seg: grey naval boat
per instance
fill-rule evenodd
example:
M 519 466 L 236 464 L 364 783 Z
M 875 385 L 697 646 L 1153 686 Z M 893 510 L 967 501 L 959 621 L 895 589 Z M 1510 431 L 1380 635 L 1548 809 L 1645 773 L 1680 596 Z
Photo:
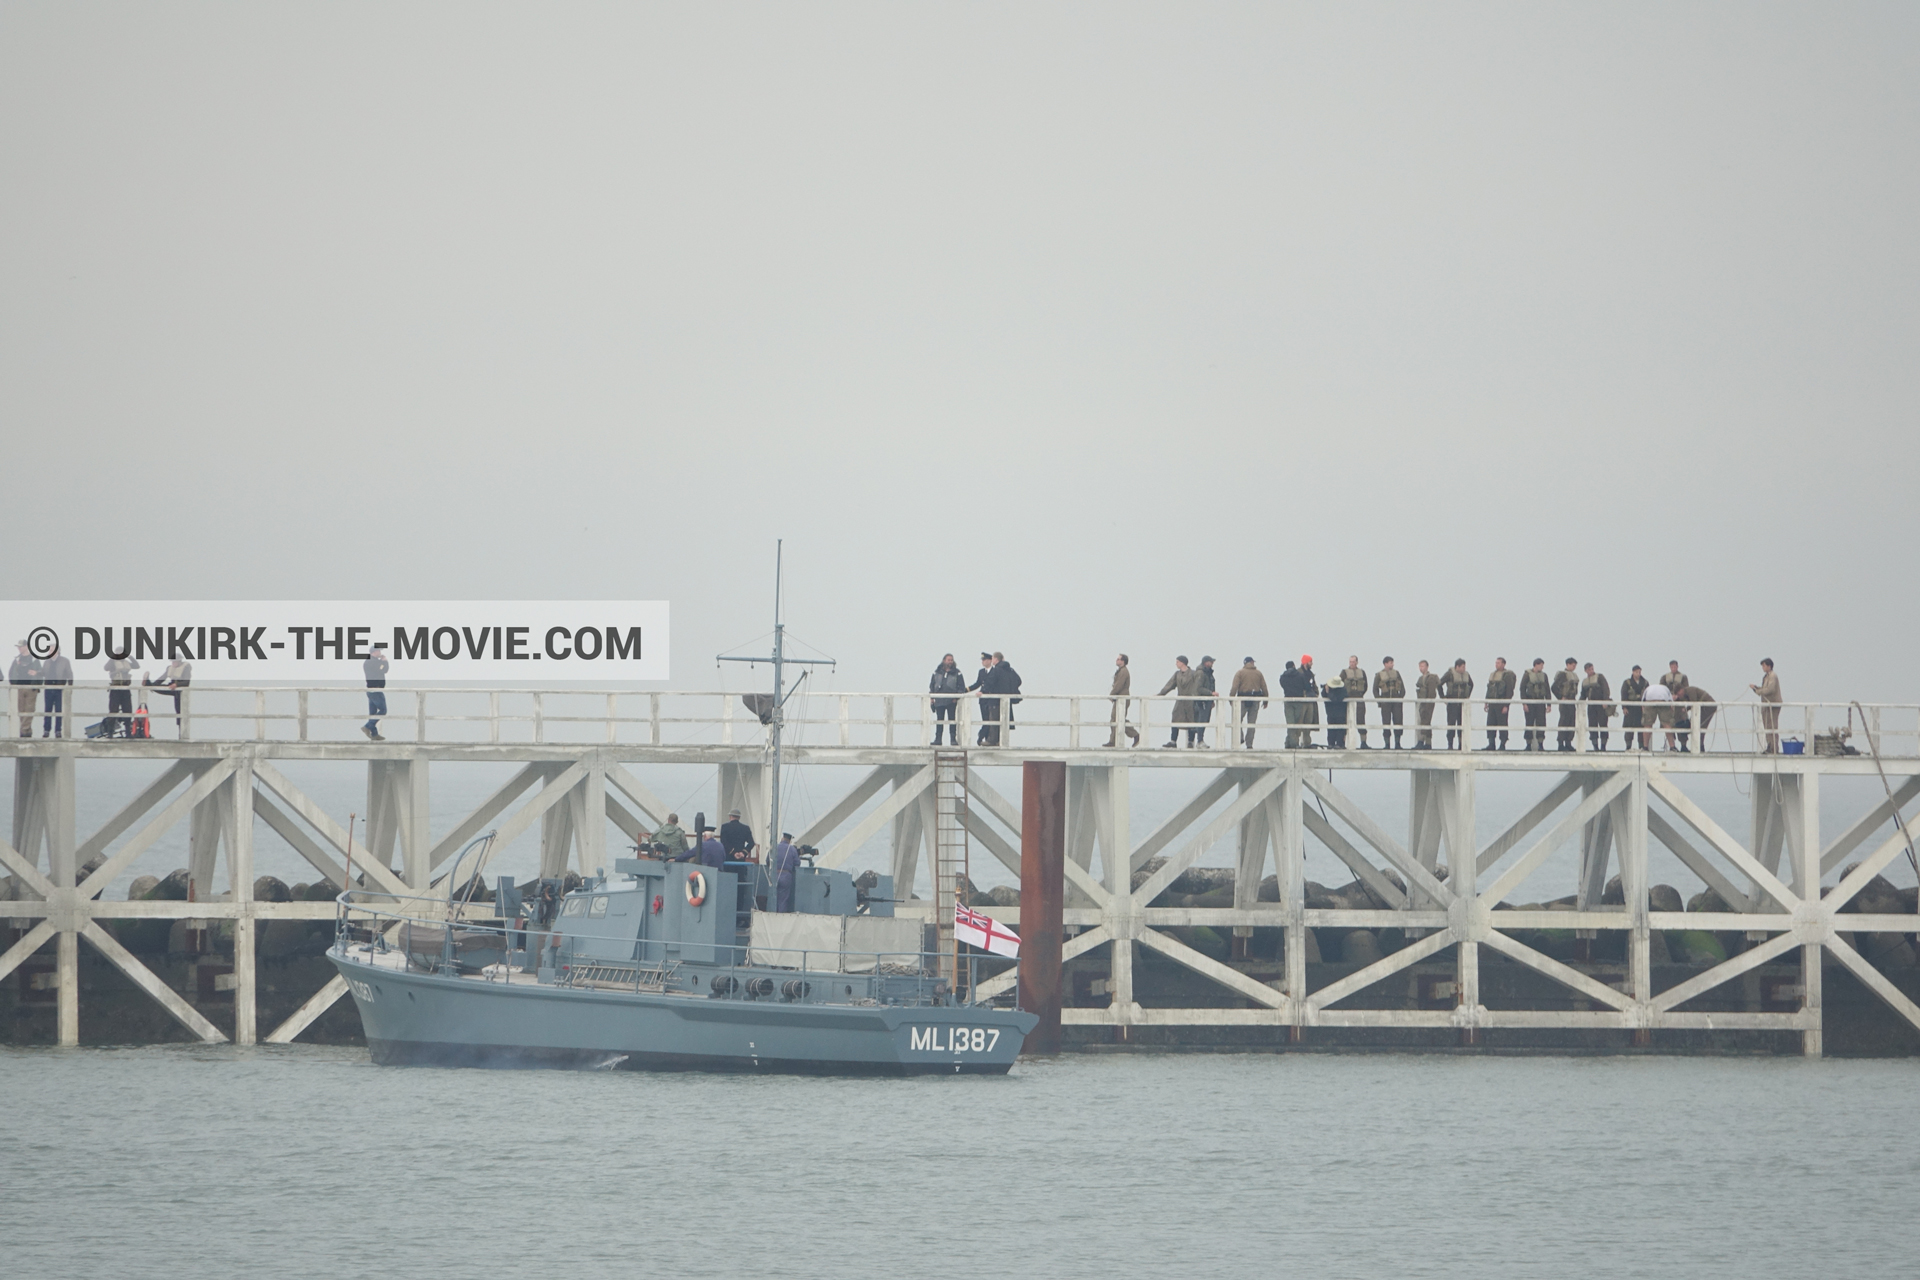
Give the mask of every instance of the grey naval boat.
M 536 881 L 530 896 L 501 876 L 491 903 L 476 903 L 477 871 L 463 894 L 452 888 L 469 849 L 483 871 L 494 839 L 490 831 L 456 856 L 444 898 L 396 898 L 352 886 L 342 895 L 335 943 L 328 954 L 352 991 L 375 1062 L 513 1067 L 566 1066 L 842 1074 L 1004 1074 L 1038 1019 L 1014 1006 L 972 999 L 985 956 L 964 953 L 948 917 L 929 953 L 920 921 L 893 916 L 893 878 L 801 865 L 795 872 L 791 911 L 766 911 L 779 898 L 766 866 L 749 860 L 710 866 L 665 858 L 676 851 L 658 845 L 569 891 L 553 878 Z M 769 729 L 771 812 L 765 847 L 774 848 L 779 827 L 785 667 L 831 665 L 832 660 L 786 657 L 777 547 L 773 645 L 770 656 L 719 658 L 771 666 L 773 692 L 743 698 Z M 966 876 L 964 823 L 954 822 L 959 859 L 936 868 L 935 910 L 950 909 Z
M 979 957 L 924 952 L 919 921 L 893 917 L 891 877 L 863 877 L 865 890 L 845 871 L 804 866 L 797 870 L 793 912 L 759 910 L 773 886 L 763 865 L 739 862 L 718 866 L 625 857 L 572 892 L 548 895 L 551 921 L 520 915 L 524 893 L 501 876 L 492 903 L 397 898 L 363 889 L 342 893 L 336 941 L 328 953 L 356 1000 L 373 1058 L 380 1064 L 712 1070 L 834 1074 L 1007 1073 L 1037 1017 L 1014 1007 L 970 1002 L 955 990 L 971 990 Z

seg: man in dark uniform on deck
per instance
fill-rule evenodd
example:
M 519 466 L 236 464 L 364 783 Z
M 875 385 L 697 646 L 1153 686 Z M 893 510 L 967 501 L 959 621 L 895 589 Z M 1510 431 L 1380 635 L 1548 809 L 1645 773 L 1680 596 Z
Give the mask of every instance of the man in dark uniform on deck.
M 792 913 L 796 873 L 799 863 L 799 855 L 791 834 L 783 832 L 770 861 L 769 869 L 775 880 L 775 912 Z
M 736 809 L 729 812 L 728 819 L 720 829 L 720 841 L 730 861 L 751 861 L 757 846 L 750 827 L 741 820 L 740 811 Z

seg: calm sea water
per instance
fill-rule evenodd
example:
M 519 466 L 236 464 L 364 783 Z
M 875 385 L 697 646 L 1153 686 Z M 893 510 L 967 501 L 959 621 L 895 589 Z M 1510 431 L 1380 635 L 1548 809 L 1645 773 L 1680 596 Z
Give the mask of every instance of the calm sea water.
M 23 1277 L 360 1275 L 703 1276 L 1123 1275 L 1877 1277 L 1913 1274 L 1920 1252 L 1913 1228 L 1920 1152 L 1906 1135 L 1920 1063 L 1632 1059 L 1465 1059 L 1435 1056 L 1080 1056 L 1020 1065 L 1009 1078 L 870 1081 L 374 1068 L 361 1050 L 266 1046 L 0 1051 L 5 1274 Z

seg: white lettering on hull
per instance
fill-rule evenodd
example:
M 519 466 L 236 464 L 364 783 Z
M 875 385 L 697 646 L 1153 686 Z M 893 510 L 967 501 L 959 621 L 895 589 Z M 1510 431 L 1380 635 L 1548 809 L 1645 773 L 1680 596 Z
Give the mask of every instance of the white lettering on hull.
M 991 1053 L 1001 1035 L 1001 1030 L 993 1028 L 937 1026 L 935 1027 L 910 1027 L 910 1051 L 945 1053 Z

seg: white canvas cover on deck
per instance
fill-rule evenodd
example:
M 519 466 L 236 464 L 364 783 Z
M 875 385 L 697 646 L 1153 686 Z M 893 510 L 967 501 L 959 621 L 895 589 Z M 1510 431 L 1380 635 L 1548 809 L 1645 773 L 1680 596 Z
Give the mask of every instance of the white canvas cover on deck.
M 922 945 L 922 924 L 916 919 L 902 918 L 759 912 L 753 914 L 748 958 L 750 964 L 798 968 L 804 963 L 812 969 L 853 973 L 871 971 L 877 958 L 885 964 L 916 965 Z
M 829 915 L 754 911 L 752 918 L 749 954 L 749 964 L 799 968 L 804 960 L 808 966 L 823 969 L 837 969 L 842 945 L 842 917 Z

